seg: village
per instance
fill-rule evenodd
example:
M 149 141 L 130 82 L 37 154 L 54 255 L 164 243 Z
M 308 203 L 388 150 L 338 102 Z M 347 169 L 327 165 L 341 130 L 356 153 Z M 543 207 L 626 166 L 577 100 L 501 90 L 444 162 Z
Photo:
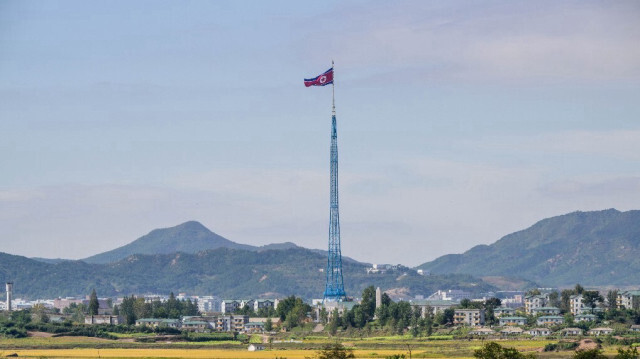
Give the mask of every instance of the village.
M 640 304 L 640 290 L 601 292 L 585 290 L 577 284 L 576 289 L 560 292 L 550 288 L 533 289 L 526 293 L 521 291 L 486 293 L 477 299 L 469 292 L 455 289 L 439 290 L 427 297 L 403 299 L 397 302 L 409 304 L 413 315 L 432 321 L 438 330 L 457 330 L 467 336 L 493 337 L 602 336 L 617 334 L 640 334 L 637 312 Z M 0 309 L 7 311 L 28 311 L 34 318 L 53 323 L 71 322 L 81 325 L 133 325 L 137 327 L 160 328 L 201 333 L 214 332 L 227 332 L 248 334 L 285 332 L 291 329 L 277 310 L 283 299 L 221 299 L 215 296 L 189 296 L 184 293 L 165 295 L 149 295 L 115 298 L 97 298 L 97 308 L 93 313 L 87 312 L 92 297 L 44 299 L 29 301 L 12 298 L 12 283 L 7 283 L 7 300 L 0 303 Z M 336 316 L 343 316 L 363 301 L 326 302 L 318 298 L 305 305 L 306 310 L 301 321 L 312 327 L 314 332 L 323 331 Z M 194 307 L 185 315 L 167 314 L 160 317 L 146 316 L 144 311 L 133 317 L 123 312 L 127 301 L 136 301 L 150 307 L 171 302 L 184 304 L 185 308 Z M 377 287 L 375 293 L 375 312 L 379 313 L 385 294 Z M 630 322 L 621 313 L 635 313 Z M 302 301 L 292 296 L 286 300 Z M 403 331 L 411 329 L 409 324 Z

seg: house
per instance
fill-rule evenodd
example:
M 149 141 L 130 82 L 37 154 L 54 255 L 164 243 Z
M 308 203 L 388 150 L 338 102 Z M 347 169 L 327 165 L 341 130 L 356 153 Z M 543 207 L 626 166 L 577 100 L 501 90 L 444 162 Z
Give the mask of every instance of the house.
M 631 325 L 630 329 L 629 330 L 633 332 L 640 332 L 640 325 Z
M 563 324 L 564 322 L 564 318 L 565 317 L 561 316 L 551 315 L 553 316 L 542 316 L 537 318 L 536 323 L 539 325 L 543 325 L 547 326 L 554 325 Z
M 511 326 L 518 325 L 522 326 L 526 325 L 527 321 L 527 318 L 523 317 L 515 316 L 511 316 L 513 317 L 500 317 L 499 320 L 499 325 L 502 326 Z
M 484 325 L 485 321 L 485 309 L 456 309 L 454 313 L 454 325 L 462 325 L 477 326 Z
M 515 336 L 519 335 L 523 333 L 523 329 L 518 327 L 515 327 L 509 326 L 507 327 L 506 327 L 500 331 L 501 334 L 509 336 Z
M 536 308 L 531 308 L 532 315 L 559 315 L 560 313 L 560 309 L 556 307 L 540 307 Z
M 640 290 L 634 290 L 628 291 L 618 292 L 617 303 L 618 308 L 623 309 L 636 309 L 640 307 Z
M 561 334 L 565 336 L 575 336 L 582 335 L 583 333 L 582 329 L 578 328 L 565 328 L 560 331 Z
M 596 315 L 590 314 L 577 314 L 579 315 L 575 315 L 574 320 L 575 322 L 594 321 L 595 321 L 596 317 Z
M 248 351 L 261 351 L 265 349 L 266 348 L 262 345 L 258 344 L 250 344 L 248 347 Z
M 217 312 L 221 311 L 221 302 L 219 298 L 214 296 L 203 296 L 197 298 L 198 308 L 201 313 L 208 313 Z
M 613 333 L 613 329 L 612 328 L 604 327 L 597 327 L 599 328 L 594 328 L 590 330 L 589 330 L 588 334 L 591 335 L 597 336 L 602 335 L 609 335 Z
M 528 334 L 534 337 L 548 336 L 551 335 L 551 331 L 549 329 L 545 328 L 533 328 L 531 329 L 526 331 L 526 334 Z
M 223 300 L 221 303 L 221 312 L 224 313 L 233 313 L 240 309 L 240 301 L 234 300 Z
M 107 315 L 88 315 L 86 316 L 85 317 L 85 324 L 102 324 L 117 325 L 125 323 L 123 317 L 119 316 Z
M 431 300 L 437 300 L 452 301 L 459 302 L 463 299 L 471 299 L 471 293 L 461 290 L 453 290 L 439 290 L 431 295 L 426 299 Z
M 249 317 L 245 315 L 229 315 L 227 316 L 221 316 L 217 318 L 216 323 L 215 329 L 218 331 L 237 331 L 239 332 L 244 330 L 244 325 L 249 322 Z
M 526 296 L 525 299 L 525 312 L 530 315 L 533 314 L 532 310 L 536 308 L 540 308 L 545 306 L 548 302 L 549 298 L 548 294 L 545 294 L 541 295 L 536 295 Z
M 249 307 L 253 309 L 254 307 L 255 300 L 251 299 L 247 299 L 245 300 L 240 300 L 239 303 L 239 308 L 241 309 L 245 307 Z
M 478 328 L 473 330 L 472 330 L 467 334 L 472 335 L 488 335 L 495 334 L 495 333 L 492 329 L 488 328 Z
M 281 324 L 281 319 L 278 317 L 271 318 L 265 317 L 250 317 L 249 319 L 249 323 L 255 322 L 262 323 L 266 323 L 267 320 L 270 319 L 272 323 L 273 327 L 278 326 Z
M 208 329 L 211 329 L 211 325 L 207 321 L 201 320 L 187 320 L 182 322 L 182 327 L 183 329 L 197 332 L 203 332 Z
M 253 308 L 256 313 L 261 309 L 275 309 L 277 306 L 278 302 L 277 298 L 276 300 L 272 299 L 257 299 L 259 300 L 255 300 L 253 304 Z
M 245 333 L 260 333 L 264 332 L 265 323 L 263 322 L 253 322 L 249 322 L 244 324 L 244 329 L 243 329 Z
M 429 311 L 434 315 L 445 310 L 453 307 L 457 305 L 457 303 L 449 300 L 416 300 L 409 302 L 413 309 L 418 308 L 421 310 L 421 314 L 424 319 Z
M 515 310 L 513 308 L 503 307 L 499 307 L 494 309 L 494 316 L 498 317 L 505 316 L 512 316 L 515 314 Z

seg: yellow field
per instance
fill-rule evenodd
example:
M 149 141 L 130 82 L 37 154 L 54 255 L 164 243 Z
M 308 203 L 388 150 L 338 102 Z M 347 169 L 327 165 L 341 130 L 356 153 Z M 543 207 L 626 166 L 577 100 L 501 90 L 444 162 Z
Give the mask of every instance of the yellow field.
M 196 349 L 77 349 L 44 349 L 42 350 L 20 350 L 0 352 L 0 356 L 5 356 L 12 353 L 16 353 L 20 357 L 43 358 L 210 358 L 233 359 L 243 358 L 252 359 L 266 358 L 273 359 L 277 357 L 291 359 L 303 359 L 314 356 L 316 352 L 309 350 L 279 350 L 251 352 L 244 350 L 218 350 Z M 355 350 L 354 353 L 357 358 L 383 358 L 395 354 L 406 354 L 406 352 L 399 350 Z

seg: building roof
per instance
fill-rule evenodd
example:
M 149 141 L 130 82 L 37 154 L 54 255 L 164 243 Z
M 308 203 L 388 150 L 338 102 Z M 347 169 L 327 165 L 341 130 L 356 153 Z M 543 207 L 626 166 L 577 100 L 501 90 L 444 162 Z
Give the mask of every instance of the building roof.
M 454 306 L 459 304 L 455 302 L 448 300 L 415 300 L 410 303 L 413 305 L 420 305 L 439 306 Z
M 510 327 L 505 327 L 505 328 L 500 331 L 502 332 L 521 333 L 523 332 L 523 329 L 518 327 L 514 327 L 508 326 Z
M 560 311 L 560 309 L 556 307 L 539 307 L 537 308 L 533 308 L 530 310 L 535 311 L 552 310 L 556 311 Z
M 553 315 L 549 316 L 541 316 L 537 318 L 539 319 L 564 319 L 564 317 L 562 316 L 556 316 Z
M 525 320 L 528 318 L 518 316 L 514 316 L 512 317 L 502 317 L 498 319 L 500 320 Z
M 579 314 L 574 316 L 576 317 L 574 318 L 583 317 L 587 317 L 596 318 L 596 315 L 592 314 Z

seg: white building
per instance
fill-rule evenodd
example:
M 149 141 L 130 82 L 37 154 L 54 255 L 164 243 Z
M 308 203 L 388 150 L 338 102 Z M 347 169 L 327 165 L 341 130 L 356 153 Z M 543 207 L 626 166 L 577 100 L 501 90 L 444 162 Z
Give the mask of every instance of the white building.
M 458 302 L 464 299 L 471 299 L 471 293 L 461 290 L 453 290 L 439 290 L 428 297 L 427 300 L 434 300 L 453 301 Z

